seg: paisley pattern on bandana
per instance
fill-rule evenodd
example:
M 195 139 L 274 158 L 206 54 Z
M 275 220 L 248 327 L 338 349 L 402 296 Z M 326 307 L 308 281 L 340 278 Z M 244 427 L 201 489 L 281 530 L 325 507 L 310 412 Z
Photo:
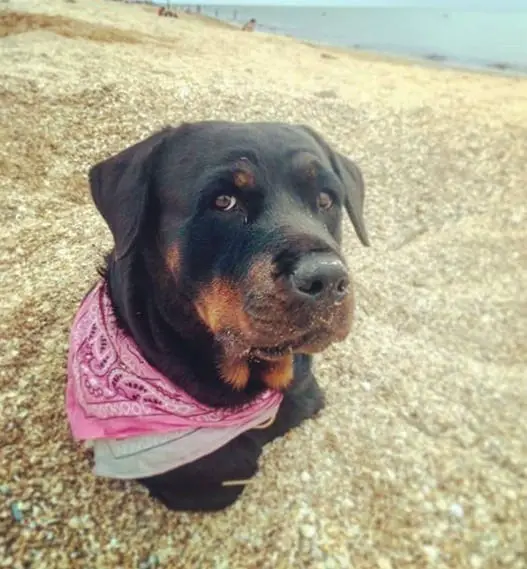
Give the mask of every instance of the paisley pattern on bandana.
M 119 438 L 197 428 L 239 427 L 251 423 L 258 417 L 278 408 L 283 396 L 278 391 L 266 390 L 249 404 L 234 410 L 210 408 L 198 402 L 172 383 L 145 360 L 134 340 L 118 327 L 105 283 L 101 280 L 82 302 L 72 325 L 68 361 L 68 381 L 66 395 L 66 403 L 69 420 L 74 437 L 81 440 L 89 440 L 105 438 Z

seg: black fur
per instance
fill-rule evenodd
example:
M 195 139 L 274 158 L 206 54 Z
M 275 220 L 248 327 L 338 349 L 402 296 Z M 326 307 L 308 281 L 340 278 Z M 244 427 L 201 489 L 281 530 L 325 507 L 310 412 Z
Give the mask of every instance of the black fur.
M 109 283 L 110 295 L 120 326 L 132 335 L 147 360 L 199 401 L 214 407 L 235 407 L 251 400 L 266 387 L 253 369 L 245 389 L 234 389 L 218 375 L 218 341 L 196 313 L 195 301 L 203 288 L 215 278 L 226 278 L 238 284 L 247 295 L 247 311 L 257 319 L 272 306 L 261 307 L 243 287 L 257 255 L 265 254 L 273 259 L 274 279 L 287 276 L 301 256 L 310 252 L 328 252 L 340 258 L 342 208 L 346 209 L 364 246 L 369 244 L 363 218 L 364 187 L 360 171 L 350 160 L 333 151 L 315 131 L 306 127 L 272 123 L 242 124 L 212 121 L 167 128 L 93 167 L 89 174 L 93 199 L 112 232 L 115 245 L 100 273 Z M 251 478 L 254 474 L 263 445 L 315 415 L 324 406 L 322 394 L 311 371 L 311 355 L 296 352 L 294 363 L 294 380 L 287 389 L 275 422 L 268 429 L 248 431 L 208 457 L 164 474 L 139 480 L 169 508 L 180 510 L 218 510 L 234 502 L 244 486 L 221 486 L 224 480 Z M 301 151 L 315 159 L 320 167 L 313 182 L 306 185 L 291 166 L 295 154 Z M 254 187 L 239 194 L 232 181 L 233 164 L 243 156 L 254 174 Z M 273 319 L 285 326 L 288 318 L 299 329 L 310 315 L 284 300 Z M 233 212 L 216 211 L 211 205 L 218 195 L 236 195 L 244 206 Z M 328 211 L 317 210 L 316 197 L 321 190 L 332 195 L 335 205 Z M 178 251 L 177 274 L 171 274 L 165 263 L 170 247 L 176 242 Z

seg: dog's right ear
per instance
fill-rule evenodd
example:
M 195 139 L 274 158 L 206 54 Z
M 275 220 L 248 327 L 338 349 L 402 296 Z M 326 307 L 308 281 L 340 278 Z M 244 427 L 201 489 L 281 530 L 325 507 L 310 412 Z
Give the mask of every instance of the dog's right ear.
M 365 187 L 363 177 L 361 171 L 357 165 L 348 158 L 341 154 L 333 150 L 323 137 L 311 127 L 304 125 L 299 125 L 299 127 L 309 134 L 322 148 L 328 156 L 334 171 L 338 176 L 342 182 L 346 190 L 345 203 L 345 207 L 357 235 L 364 246 L 370 246 L 370 243 L 363 215 Z
M 141 231 L 145 217 L 156 163 L 156 158 L 164 141 L 174 129 L 170 128 L 165 128 L 144 140 L 97 164 L 89 170 L 89 181 L 93 200 L 97 208 L 105 220 L 113 236 L 115 247 L 115 256 L 118 261 L 128 254 L 136 241 Z

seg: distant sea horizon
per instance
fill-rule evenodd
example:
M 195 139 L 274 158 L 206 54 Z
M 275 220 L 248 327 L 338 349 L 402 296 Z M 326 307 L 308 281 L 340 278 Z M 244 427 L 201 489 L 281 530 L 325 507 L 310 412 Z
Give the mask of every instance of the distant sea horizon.
M 463 1 L 458 2 L 460 7 L 407 7 L 325 6 L 219 5 L 201 4 L 202 14 L 236 25 L 242 25 L 252 18 L 257 20 L 256 30 L 287 36 L 317 44 L 365 51 L 433 62 L 448 66 L 470 69 L 482 69 L 511 74 L 527 74 L 527 0 L 524 8 L 500 9 L 481 0 L 479 8 L 462 9 Z M 187 5 L 169 1 L 171 7 L 185 9 Z M 196 4 L 188 5 L 192 13 L 196 11 Z M 167 5 L 166 1 L 156 0 L 156 4 Z

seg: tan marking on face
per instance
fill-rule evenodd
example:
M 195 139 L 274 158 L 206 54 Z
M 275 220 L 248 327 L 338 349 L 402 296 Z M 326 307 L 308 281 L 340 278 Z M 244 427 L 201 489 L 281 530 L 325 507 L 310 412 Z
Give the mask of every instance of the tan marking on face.
M 213 334 L 217 334 L 226 330 L 232 330 L 243 331 L 248 330 L 248 321 L 243 309 L 243 298 L 241 293 L 232 283 L 219 279 L 214 279 L 209 286 L 205 287 L 195 303 L 196 309 L 201 319 L 207 326 Z
M 294 372 L 293 369 L 293 356 L 291 353 L 276 361 L 262 362 L 261 365 L 261 379 L 269 388 L 278 390 L 287 388 L 293 379 Z
M 224 382 L 230 385 L 237 390 L 241 390 L 246 387 L 250 376 L 250 371 L 248 362 L 246 358 L 237 358 L 233 359 L 225 359 L 218 364 L 218 371 L 221 378 Z
M 180 263 L 180 252 L 178 247 L 175 243 L 168 250 L 165 257 L 165 262 L 167 267 L 172 273 L 177 275 L 179 271 Z
M 219 279 L 214 279 L 209 286 L 204 287 L 195 304 L 198 315 L 218 341 L 219 348 L 222 352 L 217 365 L 218 373 L 223 381 L 238 390 L 244 389 L 249 381 L 250 371 L 247 359 L 248 347 L 244 346 L 243 338 L 248 334 L 249 323 L 243 309 L 243 298 L 241 292 L 230 282 Z

